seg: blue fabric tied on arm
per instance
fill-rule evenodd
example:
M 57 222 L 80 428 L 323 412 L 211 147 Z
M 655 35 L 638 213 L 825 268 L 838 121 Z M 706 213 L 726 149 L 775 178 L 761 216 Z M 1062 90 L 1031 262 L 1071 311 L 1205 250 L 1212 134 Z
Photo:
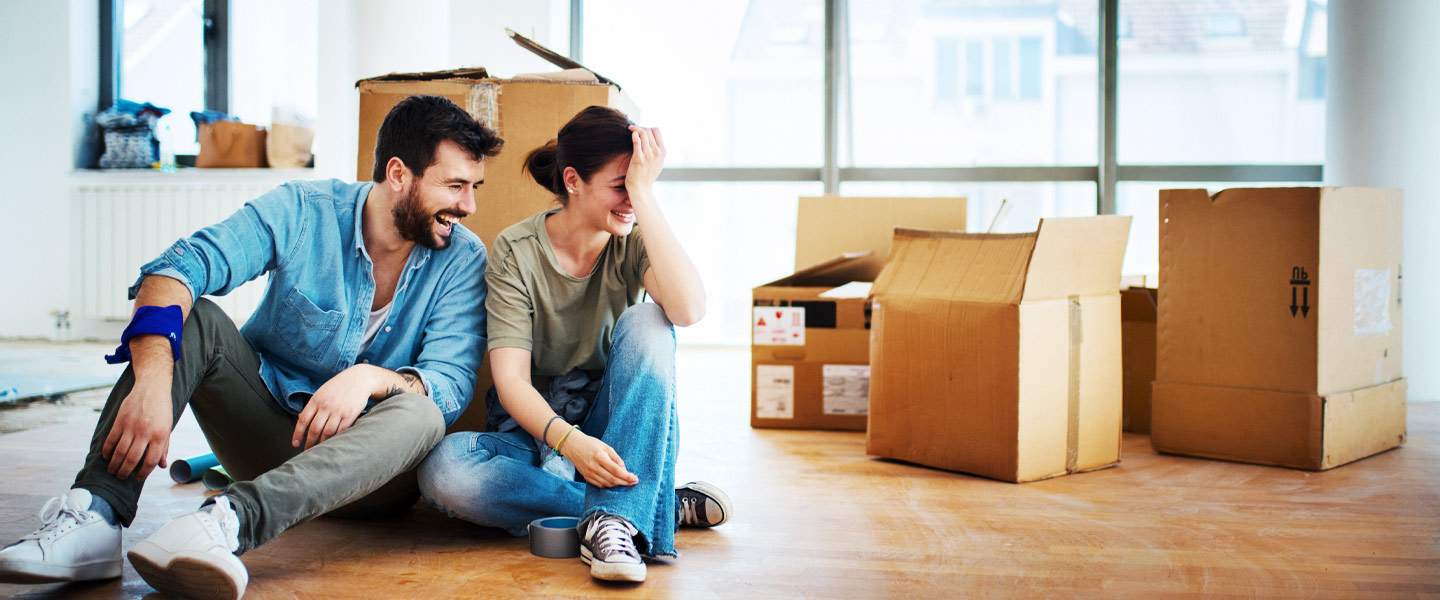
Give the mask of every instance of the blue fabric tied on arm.
M 169 341 L 174 359 L 178 361 L 181 357 L 181 337 L 183 332 L 184 318 L 180 305 L 170 305 L 165 307 L 151 306 L 142 306 L 138 308 L 130 323 L 122 334 L 120 343 L 114 355 L 105 355 L 105 361 L 110 364 L 128 362 L 132 359 L 128 343 L 134 337 L 142 335 L 161 335 Z

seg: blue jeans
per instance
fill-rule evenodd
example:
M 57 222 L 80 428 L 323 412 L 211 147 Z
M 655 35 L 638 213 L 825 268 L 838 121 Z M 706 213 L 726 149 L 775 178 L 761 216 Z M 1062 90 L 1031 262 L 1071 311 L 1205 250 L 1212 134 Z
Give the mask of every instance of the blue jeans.
M 541 469 L 535 438 L 523 430 L 500 433 L 459 432 L 446 436 L 419 467 L 419 483 L 423 497 L 434 506 L 452 516 L 483 525 L 499 527 L 516 536 L 526 535 L 526 525 L 535 519 L 554 516 L 586 517 L 599 511 L 624 517 L 641 532 L 635 541 L 642 554 L 677 556 L 673 541 L 677 523 L 674 478 L 678 441 L 675 395 L 675 340 L 673 327 L 658 305 L 643 302 L 627 309 L 616 322 L 602 385 L 581 426 L 581 431 L 610 445 L 639 480 L 636 485 L 599 488 L 578 480 L 561 478 Z

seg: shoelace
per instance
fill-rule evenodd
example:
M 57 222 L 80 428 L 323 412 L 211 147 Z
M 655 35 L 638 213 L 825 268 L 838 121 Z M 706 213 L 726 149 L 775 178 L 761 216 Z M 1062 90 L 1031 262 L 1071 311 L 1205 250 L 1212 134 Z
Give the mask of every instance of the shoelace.
M 624 554 L 638 562 L 640 559 L 638 551 L 634 545 L 631 532 L 624 522 L 617 518 L 611 517 L 602 517 L 593 527 L 591 538 L 595 540 L 596 554 L 604 561 L 608 562 L 612 554 Z
M 52 540 L 76 527 L 80 521 L 85 520 L 85 515 L 80 511 L 69 506 L 66 493 L 58 497 L 52 498 L 43 506 L 39 514 L 42 524 L 40 529 L 23 537 L 21 541 L 42 539 Z
M 698 515 L 696 506 L 697 502 L 696 498 L 685 496 L 680 497 L 680 510 L 679 523 L 688 525 L 701 523 Z

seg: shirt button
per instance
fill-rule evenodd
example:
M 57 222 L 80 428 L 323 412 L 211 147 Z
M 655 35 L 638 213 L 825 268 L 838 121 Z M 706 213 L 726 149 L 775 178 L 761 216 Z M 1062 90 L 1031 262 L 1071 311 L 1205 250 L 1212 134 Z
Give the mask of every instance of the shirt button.
M 391 326 L 387 326 L 383 329 L 387 332 L 391 331 Z
M 364 364 L 368 364 L 371 362 L 367 359 L 363 359 L 360 361 Z

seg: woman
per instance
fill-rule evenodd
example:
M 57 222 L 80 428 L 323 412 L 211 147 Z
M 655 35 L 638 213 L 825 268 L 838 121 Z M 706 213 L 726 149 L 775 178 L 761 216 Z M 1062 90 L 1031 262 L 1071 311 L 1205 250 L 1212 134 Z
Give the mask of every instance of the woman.
M 420 468 L 421 488 L 429 503 L 454 516 L 524 536 L 527 524 L 538 518 L 560 515 L 579 516 L 583 560 L 597 579 L 643 582 L 646 555 L 677 556 L 673 543 L 676 524 L 709 527 L 725 522 L 732 511 L 728 497 L 712 485 L 694 481 L 676 489 L 673 474 L 678 446 L 675 401 L 675 344 L 672 323 L 683 326 L 699 321 L 704 311 L 704 290 L 697 272 L 667 224 L 652 191 L 666 152 L 658 130 L 636 127 L 619 111 L 594 105 L 577 114 L 552 141 L 527 155 L 524 166 L 538 183 L 556 195 L 560 207 L 533 216 L 503 231 L 495 241 L 486 275 L 490 363 L 495 385 L 488 398 L 490 433 L 461 432 L 446 437 Z M 646 291 L 655 303 L 640 302 Z

